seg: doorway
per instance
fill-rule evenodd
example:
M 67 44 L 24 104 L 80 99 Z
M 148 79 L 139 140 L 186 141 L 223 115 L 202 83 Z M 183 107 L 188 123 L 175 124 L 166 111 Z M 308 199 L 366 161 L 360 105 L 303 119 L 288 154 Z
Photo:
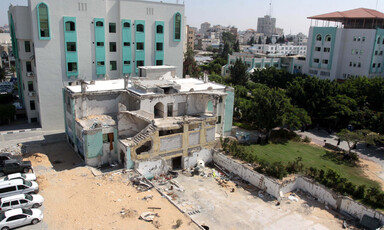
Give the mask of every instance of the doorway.
M 178 170 L 182 169 L 182 158 L 181 156 L 179 157 L 172 158 L 172 169 L 174 170 Z

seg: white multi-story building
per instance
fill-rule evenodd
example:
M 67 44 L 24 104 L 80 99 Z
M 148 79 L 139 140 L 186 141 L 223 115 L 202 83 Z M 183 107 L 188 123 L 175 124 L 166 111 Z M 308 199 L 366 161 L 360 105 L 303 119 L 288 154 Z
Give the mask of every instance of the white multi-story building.
M 301 55 L 305 56 L 306 54 L 307 46 L 301 45 L 281 44 L 256 44 L 251 47 L 247 49 L 253 54 L 262 53 L 267 54 L 272 53 L 270 54 L 287 55 Z
M 375 10 L 362 8 L 341 12 L 336 12 L 310 17 L 309 19 L 316 20 L 315 25 L 310 27 L 309 33 L 306 63 L 304 68 L 304 72 L 310 75 L 332 80 L 343 79 L 353 76 L 364 76 L 371 77 L 383 75 L 384 67 L 384 28 L 384 14 Z M 322 26 L 319 26 L 319 20 L 322 20 Z
M 50 0 L 29 0 L 28 6 L 10 6 L 8 14 L 15 57 L 21 98 L 25 106 L 29 122 L 40 122 L 43 129 L 64 129 L 62 88 L 74 81 L 79 80 L 117 79 L 127 75 L 135 76 L 138 72 L 138 66 L 151 65 L 168 65 L 177 66 L 177 75 L 182 76 L 183 44 L 185 23 L 184 18 L 184 5 L 159 2 L 154 2 L 135 0 L 68 0 L 64 1 Z

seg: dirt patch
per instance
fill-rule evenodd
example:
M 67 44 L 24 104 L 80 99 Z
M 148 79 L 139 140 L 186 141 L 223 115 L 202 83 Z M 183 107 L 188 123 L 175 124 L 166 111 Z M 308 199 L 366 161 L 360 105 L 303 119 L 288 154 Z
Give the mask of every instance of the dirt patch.
M 377 163 L 369 160 L 367 160 L 360 158 L 360 164 L 363 171 L 366 176 L 370 179 L 379 183 L 382 189 L 384 190 L 384 182 L 379 176 L 379 175 L 383 170 L 383 169 L 380 164 Z
M 199 229 L 187 216 L 183 214 L 166 199 L 162 197 L 155 189 L 146 192 L 138 193 L 136 189 L 131 184 L 127 174 L 117 172 L 95 177 L 88 167 L 74 167 L 73 163 L 77 156 L 71 156 L 72 152 L 67 152 L 65 148 L 61 148 L 56 146 L 47 146 L 35 147 L 27 159 L 31 161 L 36 173 L 41 195 L 45 198 L 44 206 L 44 222 L 48 225 L 49 229 L 63 230 L 70 229 L 130 229 L 135 230 L 158 229 L 162 229 L 166 230 L 173 229 L 179 219 L 183 224 L 177 229 Z M 155 212 L 157 215 L 153 222 L 148 222 L 139 219 L 140 215 L 145 212 Z M 55 170 L 55 164 L 50 163 L 58 160 L 61 161 L 60 166 L 62 166 L 59 171 Z M 142 199 L 147 196 L 151 196 L 152 199 Z M 53 168 L 48 171 L 44 168 Z

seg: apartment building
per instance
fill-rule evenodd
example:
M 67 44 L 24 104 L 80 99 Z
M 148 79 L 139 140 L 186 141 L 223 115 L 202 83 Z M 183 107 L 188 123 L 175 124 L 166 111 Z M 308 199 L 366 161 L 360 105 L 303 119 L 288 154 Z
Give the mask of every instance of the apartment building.
M 215 143 L 216 137 L 230 135 L 232 124 L 234 100 L 234 88 L 210 82 L 206 75 L 204 81 L 192 78 L 177 78 L 175 67 L 163 66 L 147 66 L 139 68 L 139 77 L 114 80 L 79 81 L 77 85 L 66 86 L 64 90 L 64 102 L 67 139 L 88 165 L 98 166 L 116 162 L 123 164 L 125 168 L 136 168 L 140 169 L 141 165 L 158 169 L 157 173 L 168 172 L 167 168 L 176 169 L 190 167 L 195 165 L 203 152 L 210 150 Z
M 195 48 L 195 40 L 196 36 L 197 28 L 193 27 L 191 27 L 187 25 L 187 47 L 192 49 L 193 51 Z
M 306 63 L 304 69 L 304 73 L 324 79 L 337 80 L 343 80 L 349 77 L 356 76 L 365 76 L 370 77 L 379 76 L 383 76 L 384 66 L 384 28 L 384 14 L 375 10 L 362 8 L 340 12 L 336 12 L 309 17 L 312 21 L 309 33 Z
M 64 129 L 64 122 L 62 100 L 62 88 L 78 80 L 85 80 L 116 79 L 128 75 L 133 76 L 138 75 L 139 66 L 150 65 L 169 65 L 176 66 L 178 75 L 182 75 L 183 43 L 185 34 L 184 5 L 180 4 L 134 0 L 68 0 L 64 1 L 50 0 L 29 0 L 28 6 L 10 6 L 8 13 L 13 48 L 16 61 L 17 74 L 21 98 L 26 109 L 29 122 L 40 122 L 43 129 Z
M 267 54 L 272 53 L 270 54 L 289 55 L 301 55 L 305 56 L 306 54 L 307 46 L 303 45 L 283 44 L 254 44 L 252 47 L 248 48 L 249 52 L 254 53 L 252 54 L 262 53 Z

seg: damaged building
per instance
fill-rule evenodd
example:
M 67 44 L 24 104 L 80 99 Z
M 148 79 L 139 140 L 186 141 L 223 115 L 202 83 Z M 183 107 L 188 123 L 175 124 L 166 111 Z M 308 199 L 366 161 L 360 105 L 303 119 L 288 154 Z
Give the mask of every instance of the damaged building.
M 218 137 L 229 135 L 231 131 L 234 101 L 234 92 L 233 88 L 208 81 L 206 76 L 204 80 L 189 78 L 176 78 L 176 68 L 171 66 L 146 66 L 139 69 L 139 77 L 111 80 L 104 80 L 87 82 L 83 81 L 75 82 L 70 86 L 66 86 L 63 91 L 65 118 L 65 129 L 68 140 L 83 159 L 87 165 L 99 166 L 118 162 L 126 168 L 137 168 L 154 174 L 158 174 L 171 169 L 178 169 L 194 166 L 199 159 L 209 154 Z

